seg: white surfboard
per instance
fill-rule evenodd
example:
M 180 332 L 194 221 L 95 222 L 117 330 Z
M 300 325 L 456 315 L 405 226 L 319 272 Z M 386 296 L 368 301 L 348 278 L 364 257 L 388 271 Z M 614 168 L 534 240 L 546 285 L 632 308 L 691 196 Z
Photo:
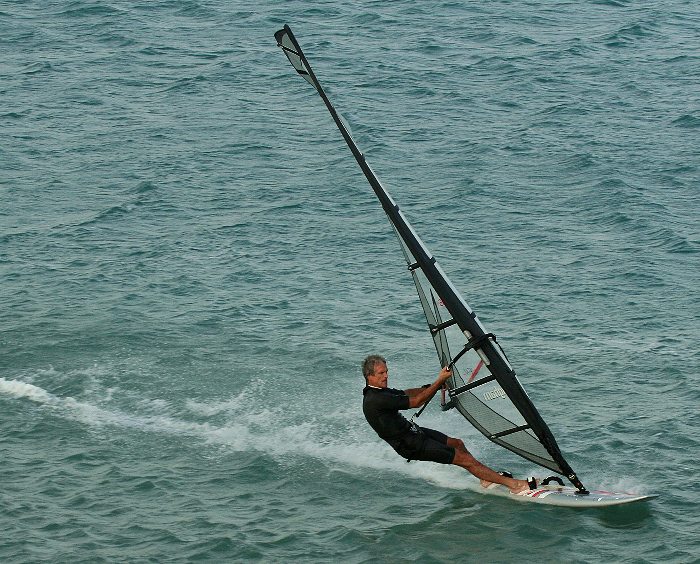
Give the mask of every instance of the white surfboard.
M 658 497 L 656 494 L 643 494 L 621 493 L 591 490 L 589 494 L 585 495 L 577 494 L 576 488 L 557 485 L 549 485 L 539 486 L 535 489 L 526 491 L 516 494 L 511 493 L 507 487 L 499 484 L 491 484 L 490 486 L 481 490 L 485 494 L 496 495 L 520 501 L 558 506 L 587 508 L 613 506 L 645 501 Z

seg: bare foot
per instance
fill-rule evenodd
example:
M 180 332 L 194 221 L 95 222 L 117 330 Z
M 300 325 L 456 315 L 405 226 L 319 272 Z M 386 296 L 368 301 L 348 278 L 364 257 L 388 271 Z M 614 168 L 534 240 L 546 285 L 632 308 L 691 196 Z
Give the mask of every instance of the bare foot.
M 518 484 L 518 485 L 512 488 L 510 488 L 510 492 L 513 494 L 518 494 L 530 490 L 530 486 L 527 480 L 514 480 L 519 483 Z
M 504 484 L 502 485 L 506 485 L 511 493 L 516 494 L 520 493 L 524 491 L 529 491 L 530 488 L 528 483 L 526 480 L 508 479 L 509 485 Z M 496 484 L 495 482 L 491 482 L 480 478 L 480 483 L 483 488 L 488 488 L 491 486 Z

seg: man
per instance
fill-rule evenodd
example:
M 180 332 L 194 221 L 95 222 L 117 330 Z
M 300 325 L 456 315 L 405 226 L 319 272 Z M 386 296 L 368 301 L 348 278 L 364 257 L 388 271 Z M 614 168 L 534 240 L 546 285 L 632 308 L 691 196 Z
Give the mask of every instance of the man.
M 399 410 L 422 407 L 441 387 L 452 374 L 449 368 L 443 368 L 434 383 L 420 388 L 401 390 L 388 388 L 388 370 L 385 358 L 377 355 L 370 355 L 363 362 L 362 369 L 366 382 L 366 386 L 363 391 L 363 412 L 370 426 L 399 454 L 409 460 L 418 460 L 431 461 L 444 464 L 453 464 L 464 468 L 479 479 L 483 487 L 487 487 L 493 482 L 505 485 L 513 494 L 528 490 L 532 487 L 528 481 L 515 479 L 507 475 L 501 475 L 478 461 L 469 453 L 461 439 L 449 437 L 438 431 L 420 427 L 408 421 L 400 414 Z

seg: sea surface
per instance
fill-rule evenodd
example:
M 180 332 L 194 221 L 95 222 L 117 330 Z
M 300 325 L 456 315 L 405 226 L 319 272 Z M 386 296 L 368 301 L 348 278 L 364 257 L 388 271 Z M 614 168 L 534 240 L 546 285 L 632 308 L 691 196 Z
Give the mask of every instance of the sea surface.
M 700 558 L 699 474 L 700 469 L 700 13 L 696 0 L 316 2 L 25 0 L 0 3 L 0 562 L 47 562 L 697 562 Z M 378 439 L 362 417 L 360 361 L 371 352 L 388 357 L 391 387 L 414 387 L 432 381 L 440 369 L 399 247 L 378 203 L 314 89 L 295 73 L 272 36 L 285 23 L 292 27 L 320 79 L 377 174 L 489 331 L 494 332 L 571 465 L 588 487 L 661 494 L 652 502 L 619 508 L 584 510 L 546 507 L 483 495 L 476 480 L 459 468 L 403 460 Z M 473 453 L 490 466 L 521 476 L 548 472 L 489 443 L 458 414 L 430 405 L 419 422 L 464 439 Z

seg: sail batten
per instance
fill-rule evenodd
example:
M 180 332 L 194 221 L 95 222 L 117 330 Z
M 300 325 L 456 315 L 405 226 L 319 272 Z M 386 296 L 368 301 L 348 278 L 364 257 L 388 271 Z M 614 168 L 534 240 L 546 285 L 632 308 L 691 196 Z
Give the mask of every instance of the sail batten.
M 544 467 L 567 476 L 581 492 L 585 490 L 579 479 L 564 458 L 551 432 L 520 383 L 513 369 L 493 334 L 488 332 L 433 256 L 404 215 L 399 206 L 380 182 L 321 86 L 289 26 L 285 26 L 274 35 L 278 43 L 297 72 L 313 85 L 323 101 L 385 212 L 398 239 L 414 283 L 441 366 L 453 368 L 453 376 L 448 382 L 449 401 L 443 408 L 455 407 L 477 430 L 494 443 Z M 452 350 L 459 352 L 453 357 Z

